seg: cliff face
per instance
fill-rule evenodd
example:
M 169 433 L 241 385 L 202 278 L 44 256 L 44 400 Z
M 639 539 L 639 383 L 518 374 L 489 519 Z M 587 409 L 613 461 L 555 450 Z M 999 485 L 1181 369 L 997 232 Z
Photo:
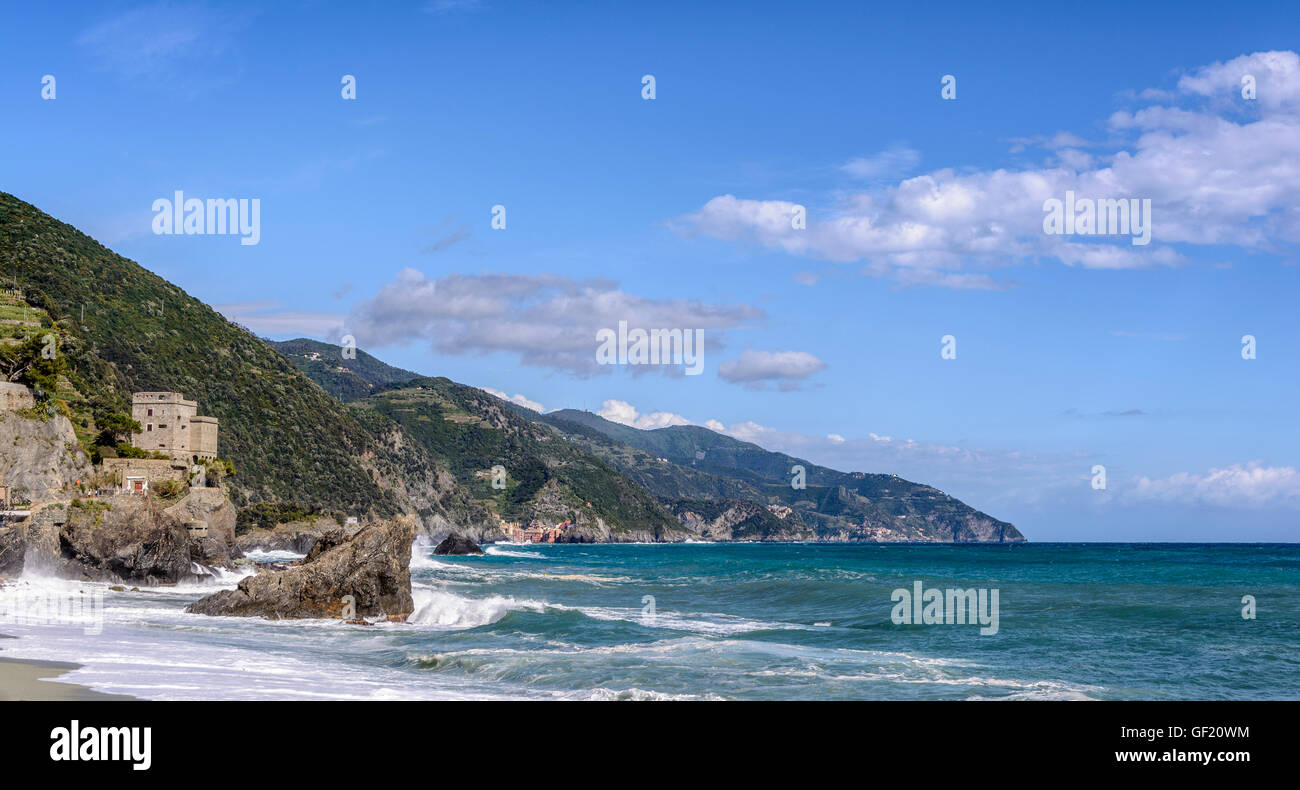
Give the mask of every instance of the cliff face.
M 670 507 L 682 525 L 703 540 L 720 541 L 798 541 L 815 539 L 815 533 L 804 524 L 797 513 L 787 509 L 779 516 L 764 506 L 753 502 L 731 499 L 711 500 L 682 500 L 672 503 Z
M 129 496 L 114 497 L 109 500 L 83 500 L 75 506 L 66 502 L 35 508 L 28 519 L 0 530 L 0 576 L 30 573 L 82 580 L 115 581 L 144 585 L 166 585 L 204 576 L 207 566 L 229 567 L 240 554 L 233 541 L 234 509 L 222 490 L 198 489 L 166 510 L 157 502 Z M 207 535 L 191 535 L 185 524 L 200 521 L 207 527 Z
M 124 582 L 149 585 L 170 584 L 192 576 L 190 541 L 182 523 L 154 508 L 143 506 L 129 511 L 119 508 L 106 512 L 102 521 L 89 513 L 73 513 L 59 532 L 60 553 L 55 570 L 56 575 L 65 578 Z
M 56 415 L 48 420 L 26 418 L 14 412 L 0 412 L 0 484 L 9 485 L 18 493 L 35 502 L 53 499 L 64 486 L 75 485 L 77 480 L 88 481 L 91 475 L 91 467 L 88 457 L 78 444 L 71 422 L 63 415 Z

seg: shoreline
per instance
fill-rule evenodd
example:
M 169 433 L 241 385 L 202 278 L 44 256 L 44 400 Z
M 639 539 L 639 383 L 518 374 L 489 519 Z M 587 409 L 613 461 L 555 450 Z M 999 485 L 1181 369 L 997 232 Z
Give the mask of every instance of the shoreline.
M 85 701 L 136 700 L 133 696 L 100 692 L 80 684 L 56 680 L 83 665 L 70 662 L 7 658 L 0 654 L 0 702 L 21 701 Z M 0 639 L 14 638 L 0 633 Z

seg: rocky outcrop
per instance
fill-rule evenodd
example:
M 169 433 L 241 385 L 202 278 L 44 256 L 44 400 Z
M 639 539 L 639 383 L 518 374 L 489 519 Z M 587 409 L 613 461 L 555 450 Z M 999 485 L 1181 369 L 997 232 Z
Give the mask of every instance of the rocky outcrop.
M 224 524 L 231 506 L 220 489 L 207 489 L 193 502 L 189 497 L 164 510 L 158 502 L 127 496 L 72 501 L 35 508 L 28 520 L 0 530 L 0 574 L 11 575 L 28 572 L 73 579 L 129 582 L 140 585 L 167 585 L 207 575 L 207 566 L 230 567 L 238 553 L 226 539 L 234 526 Z M 208 534 L 193 535 L 186 524 L 199 524 Z M 207 513 L 211 521 L 191 517 Z
M 117 518 L 106 518 L 102 521 L 73 514 L 59 531 L 60 553 L 55 570 L 56 574 L 64 578 L 113 581 L 117 580 L 146 585 L 171 584 L 194 576 L 188 534 L 183 523 L 147 503 L 129 512 L 120 511 Z
M 79 445 L 71 422 L 59 413 L 46 420 L 28 418 L 12 412 L 0 412 L 0 484 L 7 485 L 34 502 L 54 499 L 63 488 L 74 486 L 78 480 L 88 482 L 93 471 L 88 458 Z
M 452 533 L 435 547 L 433 554 L 438 555 L 480 555 L 484 553 L 478 544 L 466 537 L 457 533 Z
M 4 528 L 0 528 L 0 578 L 20 575 L 25 564 L 26 552 L 26 528 L 18 526 Z
M 31 390 L 23 384 L 5 381 L 0 375 L 0 411 L 14 412 L 32 408 L 36 405 L 34 397 Z
M 343 530 L 331 532 L 322 544 L 322 548 L 298 565 L 281 571 L 264 571 L 240 581 L 237 589 L 220 591 L 189 605 L 186 612 L 223 616 L 260 616 L 273 619 L 331 618 L 380 618 L 402 621 L 413 611 L 409 571 L 410 551 L 415 535 L 415 519 L 405 515 L 393 520 L 373 523 L 348 536 Z
M 34 516 L 28 520 L 0 530 L 0 544 L 7 550 L 0 560 L 7 569 L 6 575 L 18 575 L 27 570 L 46 575 L 57 575 L 61 562 L 59 532 L 66 519 L 66 511 L 60 508 L 45 508 L 35 512 Z
M 190 488 L 187 496 L 162 512 L 180 522 L 202 522 L 206 528 L 206 535 L 197 538 L 191 537 L 191 559 L 200 565 L 222 567 L 230 567 L 242 554 L 237 547 L 235 535 L 236 510 L 223 489 L 217 487 L 205 488 Z
M 559 541 L 570 543 L 621 542 L 681 542 L 693 536 L 674 524 L 655 522 L 649 527 L 634 523 L 626 528 L 616 528 L 599 515 L 598 511 L 575 499 L 573 493 L 553 477 L 541 487 L 526 505 L 523 521 L 536 521 L 543 524 L 559 524 L 570 520 Z
M 701 539 L 713 541 L 751 540 L 768 541 L 791 541 L 815 539 L 815 533 L 805 525 L 798 513 L 787 507 L 778 506 L 776 512 L 763 505 L 743 500 L 723 498 L 714 500 L 679 500 L 668 504 L 669 508 L 685 528 Z
M 303 563 L 310 562 L 327 551 L 348 541 L 362 529 L 359 525 L 353 524 L 348 526 L 336 528 L 328 531 L 321 535 L 310 548 L 303 559 Z

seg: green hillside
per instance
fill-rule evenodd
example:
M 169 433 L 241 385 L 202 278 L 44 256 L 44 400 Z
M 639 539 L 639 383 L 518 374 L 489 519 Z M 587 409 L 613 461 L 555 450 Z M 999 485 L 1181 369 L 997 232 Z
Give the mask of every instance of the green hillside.
M 295 367 L 321 386 L 327 393 L 344 402 L 350 402 L 370 395 L 380 386 L 411 381 L 421 375 L 389 365 L 360 349 L 353 349 L 354 355 L 345 356 L 339 346 L 310 339 L 299 338 L 287 341 L 265 341 L 284 356 Z
M 375 482 L 369 468 L 397 461 L 343 405 L 326 394 L 265 343 L 173 285 L 12 195 L 0 192 L 0 283 L 18 283 L 28 302 L 51 314 L 67 335 L 62 347 L 70 362 L 69 378 L 80 393 L 90 393 L 118 411 L 129 411 L 130 392 L 142 390 L 175 390 L 198 402 L 201 412 L 220 419 L 220 452 L 238 471 L 230 486 L 235 501 L 284 500 L 337 511 L 389 514 L 401 509 L 395 496 Z
M 649 493 L 620 474 L 600 458 L 564 438 L 559 432 L 520 417 L 507 403 L 483 391 L 441 378 L 421 378 L 386 388 L 354 405 L 373 411 L 401 425 L 412 438 L 449 469 L 474 498 L 508 521 L 549 520 L 573 520 L 581 526 L 599 516 L 616 536 L 634 529 L 650 532 L 660 539 L 680 530 L 673 518 Z M 491 470 L 498 465 L 507 472 L 505 489 L 493 489 Z

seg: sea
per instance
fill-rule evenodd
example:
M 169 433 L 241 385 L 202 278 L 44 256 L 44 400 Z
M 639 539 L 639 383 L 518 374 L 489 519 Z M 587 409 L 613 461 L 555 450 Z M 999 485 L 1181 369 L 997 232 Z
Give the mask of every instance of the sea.
M 923 700 L 1300 699 L 1300 544 L 1095 544 L 1033 543 L 1011 545 L 821 544 L 492 544 L 483 556 L 433 556 L 431 543 L 416 541 L 411 564 L 415 611 L 406 624 L 349 625 L 339 621 L 280 621 L 185 614 L 185 605 L 240 578 L 229 573 L 208 584 L 115 591 L 109 585 L 24 576 L 0 586 L 0 635 L 0 657 L 67 661 L 82 665 L 58 679 L 108 692 L 161 700 L 468 699 L 608 700 Z M 971 591 L 974 612 L 956 606 L 967 598 L 947 591 Z M 48 603 L 73 599 L 84 603 L 80 610 Z M 256 559 L 290 559 L 293 555 L 262 553 Z

